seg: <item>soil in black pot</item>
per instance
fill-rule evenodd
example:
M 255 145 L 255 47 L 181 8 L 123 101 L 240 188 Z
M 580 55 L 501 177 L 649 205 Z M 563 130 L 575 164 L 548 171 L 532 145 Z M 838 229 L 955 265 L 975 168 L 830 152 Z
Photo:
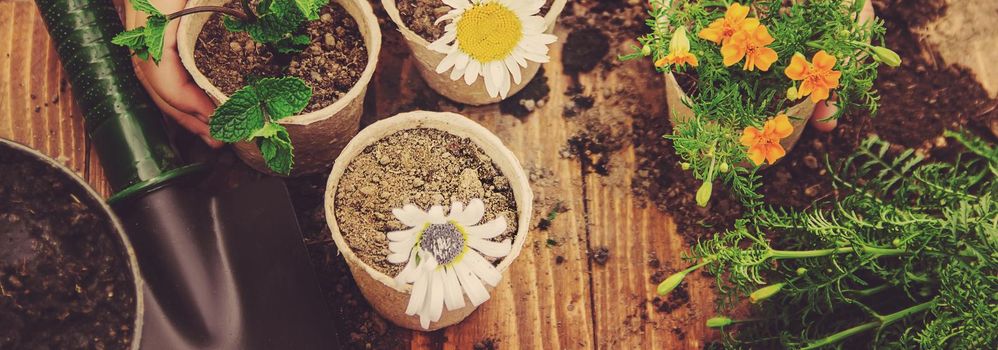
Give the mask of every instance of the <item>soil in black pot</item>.
M 335 200 L 335 213 L 339 227 L 346 242 L 360 259 L 377 270 L 391 276 L 396 276 L 403 266 L 390 263 L 386 258 L 390 253 L 386 233 L 408 228 L 394 217 L 391 210 L 411 203 L 425 211 L 435 205 L 445 206 L 445 214 L 453 201 L 458 201 L 467 204 L 471 199 L 478 198 L 484 202 L 486 210 L 482 223 L 503 215 L 509 223 L 505 232 L 492 239 L 497 242 L 513 238 L 517 230 L 518 217 L 513 191 L 508 180 L 480 147 L 470 140 L 436 129 L 418 128 L 396 132 L 374 143 L 352 160 L 340 181 Z
M 227 96 L 245 86 L 247 77 L 270 77 L 293 76 L 303 79 L 313 90 L 313 97 L 304 112 L 316 111 L 332 104 L 344 95 L 356 84 L 367 65 L 368 52 L 356 21 L 343 7 L 333 0 L 320 11 L 320 19 L 306 24 L 303 30 L 311 39 L 311 43 L 301 52 L 288 56 L 279 54 L 267 46 L 255 42 L 245 32 L 235 33 L 225 29 L 222 15 L 216 13 L 208 20 L 199 35 L 194 54 L 197 68 Z M 229 2 L 226 7 L 242 9 L 238 2 Z
M 136 288 L 125 247 L 107 214 L 85 189 L 54 167 L 0 143 L 0 349 L 129 349 L 135 329 Z
M 396 4 L 402 20 L 409 29 L 426 40 L 432 42 L 443 36 L 445 24 L 433 25 L 436 20 L 447 13 L 452 9 L 441 0 L 398 0 Z M 539 11 L 539 16 L 544 16 L 549 11 L 552 1 L 547 1 L 545 5 Z

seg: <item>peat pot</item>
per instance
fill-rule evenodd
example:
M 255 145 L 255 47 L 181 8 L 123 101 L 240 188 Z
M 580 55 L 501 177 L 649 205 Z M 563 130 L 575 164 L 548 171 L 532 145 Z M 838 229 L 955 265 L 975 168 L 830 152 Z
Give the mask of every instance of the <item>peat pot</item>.
M 490 97 L 485 86 L 484 79 L 479 78 L 470 86 L 465 83 L 463 79 L 451 80 L 448 72 L 437 74 L 435 70 L 446 55 L 439 53 L 428 48 L 430 42 L 408 28 L 402 19 L 397 4 L 397 0 L 381 0 L 383 6 L 391 19 L 397 26 L 415 58 L 417 69 L 428 85 L 440 94 L 454 101 L 471 105 L 483 105 L 499 102 L 501 97 Z M 528 66 L 522 70 L 522 79 L 520 84 L 513 83 L 507 96 L 512 96 L 521 90 L 531 81 L 538 71 L 542 64 L 528 60 Z M 547 33 L 552 33 L 558 17 L 566 5 L 567 0 L 551 0 L 550 8 L 544 17 Z
M 359 79 L 349 91 L 333 103 L 318 110 L 282 119 L 277 122 L 286 127 L 294 147 L 295 163 L 291 173 L 292 176 L 325 171 L 350 139 L 357 133 L 361 116 L 363 112 L 364 97 L 377 65 L 382 38 L 378 22 L 368 1 L 364 0 L 332 0 L 344 8 L 355 21 L 362 36 L 367 50 L 367 63 Z M 203 27 L 210 18 L 212 13 L 200 13 L 181 17 L 178 33 L 178 49 L 182 63 L 198 86 L 206 91 L 207 95 L 219 105 L 229 98 L 203 74 L 196 65 L 194 54 L 197 41 Z M 251 166 L 261 172 L 272 173 L 267 167 L 256 144 L 248 142 L 241 142 L 234 145 L 237 155 Z M 224 5 L 227 0 L 190 0 L 186 7 L 209 5 Z
M 398 284 L 394 278 L 367 263 L 359 255 L 360 250 L 348 243 L 346 237 L 344 215 L 337 210 L 339 204 L 349 209 L 348 204 L 341 203 L 337 196 L 339 188 L 350 188 L 346 183 L 348 176 L 344 173 L 356 171 L 357 165 L 352 163 L 377 151 L 375 144 L 404 132 L 421 131 L 453 135 L 475 148 L 478 159 L 491 160 L 492 179 L 504 177 L 494 188 L 502 187 L 505 194 L 501 197 L 513 200 L 507 202 L 509 214 L 515 213 L 516 221 L 510 218 L 506 233 L 513 243 L 510 253 L 494 264 L 504 279 L 508 279 L 510 265 L 514 262 L 528 238 L 533 198 L 526 174 L 515 156 L 496 135 L 477 123 L 461 115 L 450 113 L 416 111 L 401 114 L 379 121 L 365 128 L 348 144 L 334 164 L 325 192 L 325 215 L 333 240 L 344 257 L 356 282 L 364 296 L 381 315 L 397 325 L 414 330 L 435 330 L 460 322 L 476 309 L 465 295 L 465 307 L 454 310 L 444 309 L 442 316 L 427 329 L 422 328 L 418 316 L 410 316 L 405 314 L 412 287 L 408 284 Z M 375 240 L 388 239 L 378 231 L 371 239 Z M 369 216 L 360 219 L 370 221 Z M 492 288 L 486 284 L 486 288 L 491 292 Z M 407 169 L 401 168 L 401 172 L 406 173 Z M 426 187 L 431 186 L 428 178 Z M 448 152 L 442 158 L 450 157 Z M 460 177 L 465 178 L 463 171 Z

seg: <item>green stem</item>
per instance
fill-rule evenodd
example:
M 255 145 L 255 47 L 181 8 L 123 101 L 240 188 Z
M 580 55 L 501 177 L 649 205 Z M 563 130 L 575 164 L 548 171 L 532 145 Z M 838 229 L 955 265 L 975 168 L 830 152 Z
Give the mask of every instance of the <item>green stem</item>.
M 879 286 L 858 290 L 851 291 L 851 293 L 864 297 L 876 294 L 885 290 L 891 287 L 891 285 L 886 283 Z
M 914 314 L 924 311 L 936 305 L 936 299 L 913 306 L 886 316 L 878 316 L 876 320 L 865 323 L 825 337 L 809 344 L 802 349 L 814 349 L 829 345 L 838 343 L 848 338 L 857 334 L 862 333 L 871 329 L 885 327 Z
M 905 254 L 907 251 L 903 249 L 882 248 L 866 246 L 858 247 L 846 247 L 801 251 L 770 250 L 769 256 L 778 259 L 794 259 L 820 257 L 836 254 L 857 252 L 861 251 L 867 253 L 882 256 L 893 256 Z
M 166 16 L 168 20 L 172 20 L 187 15 L 206 12 L 214 12 L 221 13 L 235 17 L 241 21 L 245 21 L 249 19 L 248 15 L 238 10 L 220 6 L 198 6 L 181 10 Z

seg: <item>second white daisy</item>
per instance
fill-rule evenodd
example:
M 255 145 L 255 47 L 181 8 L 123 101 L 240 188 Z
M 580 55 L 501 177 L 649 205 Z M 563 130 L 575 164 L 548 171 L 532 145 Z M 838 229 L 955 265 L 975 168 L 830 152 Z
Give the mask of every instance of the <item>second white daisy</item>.
M 545 33 L 546 25 L 543 17 L 538 14 L 546 0 L 443 0 L 452 10 L 438 19 L 437 24 L 449 20 L 443 36 L 428 46 L 431 50 L 447 55 L 435 69 L 439 75 L 451 69 L 450 79 L 457 80 L 463 76 L 465 83 L 471 86 L 480 76 L 484 78 L 486 89 L 491 97 L 506 98 L 512 85 L 520 83 L 522 78 L 521 70 L 527 66 L 527 61 L 545 63 L 549 61 L 548 45 L 556 41 L 558 37 Z
M 412 283 L 412 290 L 406 311 L 407 315 L 418 315 L 423 329 L 429 328 L 430 323 L 440 320 L 445 304 L 448 310 L 456 310 L 465 306 L 465 293 L 473 305 L 477 306 L 489 299 L 489 294 L 483 283 L 493 286 L 498 284 L 502 276 L 500 271 L 481 254 L 497 258 L 509 255 L 512 247 L 510 239 L 499 242 L 490 240 L 506 231 L 507 223 L 503 216 L 479 225 L 485 213 L 484 203 L 478 199 L 472 199 L 466 209 L 461 202 L 453 202 L 449 214 L 445 215 L 443 207 L 434 205 L 427 213 L 412 205 L 407 205 L 400 209 L 393 209 L 394 216 L 410 229 L 386 233 L 391 253 L 387 258 L 389 262 L 396 264 L 407 263 L 396 277 L 396 282 L 402 285 Z

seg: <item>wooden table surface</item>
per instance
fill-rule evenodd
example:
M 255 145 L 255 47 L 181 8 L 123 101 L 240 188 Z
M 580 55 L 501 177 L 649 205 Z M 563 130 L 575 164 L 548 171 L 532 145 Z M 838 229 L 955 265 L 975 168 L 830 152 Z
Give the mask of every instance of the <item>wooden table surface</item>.
M 532 185 L 542 211 L 549 210 L 553 201 L 563 201 L 569 211 L 559 216 L 548 230 L 533 229 L 530 242 L 488 302 L 463 322 L 443 331 L 443 339 L 419 332 L 412 332 L 411 348 L 437 347 L 467 349 L 482 339 L 497 339 L 502 348 L 546 349 L 698 349 L 718 334 L 702 326 L 705 319 L 713 315 L 712 282 L 697 274 L 689 280 L 690 305 L 665 314 L 654 310 L 655 284 L 650 280 L 655 269 L 646 262 L 654 254 L 666 270 L 683 267 L 679 254 L 687 248 L 669 215 L 643 203 L 631 191 L 631 179 L 637 168 L 633 144 L 613 153 L 614 166 L 608 176 L 585 171 L 579 159 L 563 156 L 568 138 L 586 127 L 581 119 L 563 117 L 563 107 L 569 98 L 565 93 L 573 79 L 562 72 L 560 42 L 551 49 L 552 62 L 545 67 L 551 91 L 547 103 L 527 117 L 518 118 L 500 113 L 498 106 L 468 107 L 459 111 L 495 132 L 531 172 L 543 178 Z M 21 142 L 67 164 L 105 196 L 110 195 L 101 168 L 83 130 L 82 119 L 63 74 L 58 58 L 34 3 L 28 0 L 0 0 L 0 137 Z M 386 30 L 381 63 L 367 100 L 365 124 L 419 104 L 424 86 L 395 30 Z M 638 60 L 609 71 L 603 67 L 579 76 L 579 82 L 596 97 L 596 107 L 612 114 L 614 106 L 604 106 L 604 89 L 627 85 L 653 111 L 665 111 L 660 81 L 647 62 Z M 589 252 L 605 246 L 611 255 L 603 266 L 589 259 Z M 617 123 L 629 127 L 630 118 L 618 113 Z M 561 26 L 554 32 L 564 41 L 569 31 Z M 557 246 L 546 247 L 547 238 L 556 239 Z M 620 51 L 615 42 L 611 47 L 611 56 Z M 649 79 L 634 81 L 636 73 Z

